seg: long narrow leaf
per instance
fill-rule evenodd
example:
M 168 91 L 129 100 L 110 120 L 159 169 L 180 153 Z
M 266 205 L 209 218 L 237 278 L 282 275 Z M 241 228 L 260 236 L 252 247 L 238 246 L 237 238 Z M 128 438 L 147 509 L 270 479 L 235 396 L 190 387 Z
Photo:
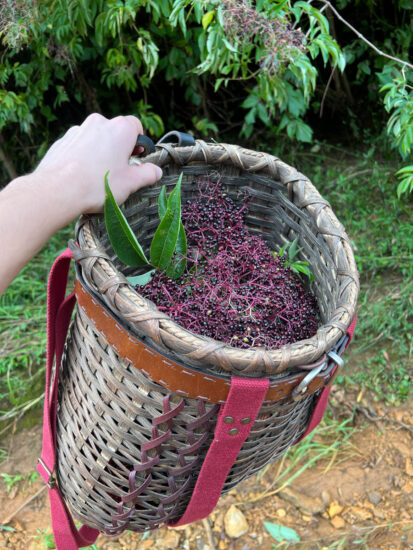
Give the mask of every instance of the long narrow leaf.
M 179 177 L 175 187 L 171 193 L 167 201 L 167 206 L 171 211 L 179 210 L 179 217 L 181 214 L 181 185 L 183 174 L 182 172 Z
M 177 243 L 176 244 L 175 251 L 179 257 L 169 265 L 166 271 L 167 276 L 174 279 L 179 278 L 183 273 L 185 269 L 187 262 L 185 257 L 187 253 L 187 242 L 185 230 L 182 221 L 180 224 Z
M 160 219 L 162 219 L 166 213 L 167 207 L 166 187 L 164 186 L 163 185 L 160 194 L 158 198 L 158 214 Z
M 177 243 L 180 226 L 180 212 L 173 212 L 168 208 L 157 229 L 153 238 L 150 249 L 150 260 L 152 265 L 162 270 L 166 268 L 170 262 L 176 247 Z
M 108 182 L 108 171 L 105 175 L 105 186 L 106 196 L 104 206 L 104 214 L 106 227 L 110 241 L 115 252 L 119 259 L 126 265 L 137 267 L 149 264 L 142 248 L 136 238 L 125 217 L 116 202 L 113 195 Z
M 186 259 L 182 257 L 185 256 L 187 252 L 187 243 L 185 230 L 181 221 L 180 222 L 178 237 L 175 250 L 178 256 L 178 257 L 171 262 L 166 271 L 167 275 L 172 278 L 177 278 L 184 272 L 186 265 Z M 181 218 L 181 185 L 183 176 L 182 172 L 179 177 L 176 185 L 169 197 L 167 203 L 168 208 L 175 212 L 179 212 L 179 218 Z
M 290 245 L 289 250 L 289 260 L 292 262 L 297 254 L 301 249 L 298 249 L 297 251 L 298 237 L 296 237 Z

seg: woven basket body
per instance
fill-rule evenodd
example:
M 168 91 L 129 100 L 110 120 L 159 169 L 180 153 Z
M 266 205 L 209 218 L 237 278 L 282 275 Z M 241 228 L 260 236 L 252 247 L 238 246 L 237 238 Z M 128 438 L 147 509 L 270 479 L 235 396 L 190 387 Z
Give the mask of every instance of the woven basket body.
M 276 350 L 241 350 L 189 332 L 178 325 L 135 291 L 124 277 L 133 272 L 118 261 L 110 245 L 102 216 L 89 216 L 81 219 L 77 227 L 78 248 L 74 250 L 80 278 L 85 288 L 111 312 L 122 326 L 156 352 L 184 366 L 230 379 L 231 375 L 277 379 L 299 371 L 301 366 L 311 364 L 335 347 L 346 332 L 354 316 L 358 292 L 358 276 L 349 240 L 328 204 L 305 177 L 274 157 L 228 145 L 207 144 L 198 140 L 194 146 L 181 148 L 164 145 L 146 159 L 161 166 L 165 176 L 155 186 L 143 189 L 129 198 L 125 205 L 125 214 L 139 241 L 147 251 L 158 222 L 157 199 L 162 184 L 170 191 L 183 171 L 182 200 L 197 194 L 197 177 L 220 178 L 227 193 L 236 201 L 245 189 L 252 197 L 246 222 L 251 233 L 262 235 L 274 250 L 298 237 L 302 260 L 308 261 L 314 275 L 312 290 L 317 297 L 322 324 L 314 337 Z M 120 356 L 79 307 L 67 342 L 60 381 L 57 438 L 57 472 L 60 489 L 76 518 L 109 534 L 115 534 L 125 529 L 143 531 L 177 519 L 184 513 L 213 435 L 220 404 L 177 394 L 151 379 Z M 316 393 L 295 401 L 289 396 L 274 402 L 266 401 L 225 482 L 223 493 L 280 456 L 304 433 L 316 398 Z

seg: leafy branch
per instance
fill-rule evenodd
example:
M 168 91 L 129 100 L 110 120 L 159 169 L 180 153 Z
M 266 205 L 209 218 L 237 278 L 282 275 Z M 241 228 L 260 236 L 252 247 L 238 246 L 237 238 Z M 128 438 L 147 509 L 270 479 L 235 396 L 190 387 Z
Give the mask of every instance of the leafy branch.
M 180 277 L 184 271 L 186 266 L 187 241 L 184 227 L 181 220 L 181 199 L 180 194 L 182 178 L 181 174 L 175 187 L 167 198 L 165 186 L 162 187 L 158 200 L 158 211 L 160 222 L 153 237 L 150 247 L 150 259 L 148 260 L 143 249 L 126 219 L 122 211 L 117 204 L 109 185 L 107 172 L 105 176 L 105 185 L 106 195 L 104 207 L 105 222 L 109 238 L 113 248 L 118 257 L 124 264 L 135 267 L 150 266 L 154 269 L 140 276 L 130 278 L 131 284 L 147 284 L 155 270 L 164 270 L 169 277 L 176 279 Z
M 394 143 L 399 149 L 400 156 L 404 159 L 410 154 L 413 146 L 413 98 L 412 89 L 408 82 L 409 77 L 409 73 L 406 69 L 413 70 L 413 65 L 407 61 L 391 55 L 384 52 L 371 42 L 345 19 L 331 3 L 329 0 L 317 0 L 324 5 L 320 12 L 327 8 L 363 42 L 379 55 L 401 65 L 401 77 L 397 78 L 392 78 L 390 82 L 381 87 L 380 92 L 386 92 L 384 99 L 385 110 L 391 114 L 387 124 L 387 133 L 394 136 Z M 399 179 L 399 183 L 397 189 L 397 194 L 399 198 L 405 193 L 413 192 L 413 165 L 408 165 L 397 171 L 396 175 Z M 332 71 L 321 104 L 323 106 L 326 92 L 329 86 L 333 73 Z M 308 0 L 307 4 L 311 4 L 312 0 Z
M 345 19 L 342 16 L 332 4 L 329 0 L 317 0 L 328 6 L 335 16 L 363 41 L 379 55 L 403 65 L 404 67 L 408 67 L 413 70 L 413 65 L 406 61 L 386 53 L 381 50 L 371 42 Z M 312 0 L 308 0 L 307 4 L 310 4 Z
M 411 153 L 413 148 L 413 93 L 411 88 L 403 71 L 401 78 L 394 78 L 380 89 L 380 92 L 386 92 L 384 99 L 385 110 L 391 114 L 387 124 L 387 132 L 394 137 L 394 145 L 398 147 L 399 153 L 402 159 L 406 159 Z M 413 192 L 413 165 L 408 165 L 398 170 L 396 174 L 400 180 L 397 189 L 397 194 L 399 199 L 403 193 Z

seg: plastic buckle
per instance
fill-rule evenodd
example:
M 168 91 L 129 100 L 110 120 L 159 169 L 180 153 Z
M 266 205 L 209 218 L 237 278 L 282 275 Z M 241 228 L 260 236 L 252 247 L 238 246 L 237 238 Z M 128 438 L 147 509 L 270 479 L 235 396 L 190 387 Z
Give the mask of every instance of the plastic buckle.
M 50 471 L 42 459 L 43 458 L 39 458 L 38 461 L 38 462 L 43 468 L 48 475 L 49 477 L 48 481 L 46 483 L 47 487 L 51 490 L 54 488 L 56 481 L 57 480 L 53 477 L 53 473 L 51 472 Z

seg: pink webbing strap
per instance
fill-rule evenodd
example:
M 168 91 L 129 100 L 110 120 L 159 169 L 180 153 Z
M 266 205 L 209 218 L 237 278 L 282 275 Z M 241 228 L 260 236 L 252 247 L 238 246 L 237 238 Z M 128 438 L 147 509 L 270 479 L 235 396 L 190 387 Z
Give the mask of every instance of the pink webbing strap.
M 56 460 L 56 415 L 59 373 L 62 354 L 67 332 L 75 302 L 74 292 L 65 299 L 68 273 L 72 255 L 71 251 L 67 248 L 55 261 L 50 272 L 48 284 L 47 313 L 47 342 L 46 381 L 44 407 L 42 453 L 38 463 L 37 470 L 48 486 L 53 530 L 57 550 L 77 550 L 94 543 L 99 534 L 99 530 L 84 526 L 78 531 L 53 477 Z M 52 378 L 54 357 L 56 357 L 54 378 L 52 384 Z
M 312 413 L 306 430 L 303 434 L 294 444 L 296 444 L 303 440 L 307 435 L 315 429 L 322 419 L 324 415 L 327 406 L 330 390 L 331 392 L 331 385 L 330 385 L 323 388 L 320 394 Z M 357 320 L 357 316 L 355 316 L 347 331 L 347 335 L 349 336 L 349 340 L 348 340 L 343 353 L 348 346 L 353 336 Z M 334 371 L 331 375 L 334 376 Z
M 226 403 L 221 406 L 214 434 L 214 439 L 208 451 L 196 483 L 191 499 L 183 516 L 176 522 L 169 523 L 170 527 L 178 527 L 205 518 L 211 513 L 218 501 L 225 481 L 229 472 L 235 461 L 244 442 L 248 436 L 263 402 L 269 386 L 269 379 L 265 378 L 257 379 L 249 379 L 232 377 L 230 389 Z

